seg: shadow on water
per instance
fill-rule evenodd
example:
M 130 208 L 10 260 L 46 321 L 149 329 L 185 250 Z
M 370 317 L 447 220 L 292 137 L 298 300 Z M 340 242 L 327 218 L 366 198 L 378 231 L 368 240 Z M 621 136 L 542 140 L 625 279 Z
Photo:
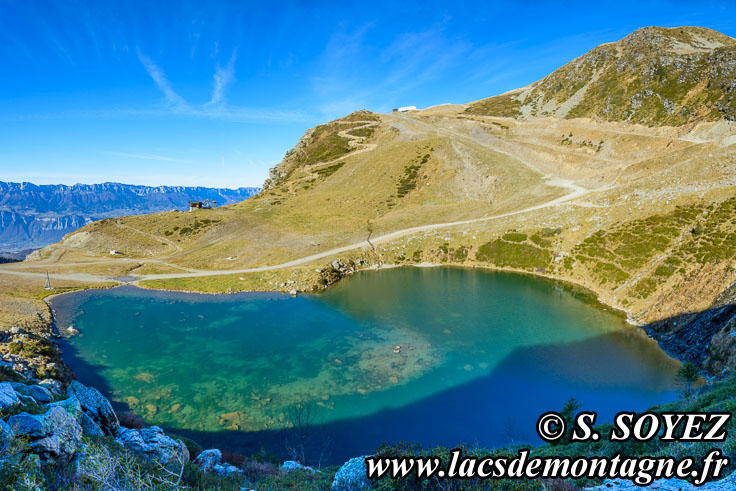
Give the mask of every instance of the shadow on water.
M 542 444 L 534 429 L 537 418 L 545 411 L 559 410 L 570 397 L 575 397 L 585 409 L 598 411 L 598 422 L 610 421 L 621 410 L 640 411 L 650 406 L 652 400 L 665 401 L 675 399 L 674 375 L 679 365 L 676 360 L 661 356 L 658 346 L 640 330 L 632 328 L 577 342 L 518 348 L 486 375 L 402 407 L 384 409 L 368 416 L 315 425 L 312 429 L 307 457 L 317 460 L 325 435 L 329 440 L 327 463 L 338 464 L 354 456 L 371 453 L 383 443 L 410 441 L 430 446 L 467 444 L 489 447 L 518 443 Z M 282 459 L 290 458 L 284 446 L 290 430 L 236 431 L 199 431 L 162 425 L 166 431 L 192 439 L 205 447 L 216 447 L 248 455 L 264 450 Z M 71 367 L 84 383 L 98 388 L 109 397 L 109 388 L 98 369 L 77 358 L 72 348 L 64 353 Z M 621 355 L 639 360 L 638 364 L 621 362 Z M 663 383 L 662 372 L 671 374 L 672 383 Z M 125 404 L 114 403 L 116 411 L 129 410 Z M 641 359 L 651 361 L 642 370 Z
M 728 353 L 717 354 L 713 352 L 711 343 L 715 336 L 730 325 L 734 327 L 734 319 L 736 319 L 736 302 L 721 302 L 717 300 L 711 308 L 701 312 L 680 315 L 643 326 L 643 329 L 659 342 L 662 348 L 671 355 L 690 361 L 702 366 L 706 360 L 710 361 L 709 368 L 713 373 L 718 373 L 726 366 Z M 736 287 L 732 286 L 729 290 L 733 290 L 732 295 L 736 301 Z

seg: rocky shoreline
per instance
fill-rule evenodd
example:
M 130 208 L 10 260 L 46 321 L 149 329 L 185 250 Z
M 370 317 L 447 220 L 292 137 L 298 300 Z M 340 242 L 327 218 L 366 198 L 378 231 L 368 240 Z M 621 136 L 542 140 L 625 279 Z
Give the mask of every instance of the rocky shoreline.
M 27 379 L 22 382 L 0 381 L 0 475 L 18 466 L 26 476 L 38 480 L 43 480 L 43 466 L 66 467 L 75 480 L 97 480 L 101 457 L 99 451 L 100 442 L 118 452 L 130 452 L 143 462 L 164 468 L 171 466 L 182 469 L 190 462 L 202 473 L 226 477 L 237 477 L 245 486 L 241 489 L 252 489 L 241 468 L 224 461 L 222 452 L 218 449 L 203 449 L 194 459 L 186 442 L 166 434 L 160 427 L 129 428 L 122 425 L 110 402 L 97 389 L 85 386 L 74 379 L 66 388 L 58 379 Z M 340 469 L 333 482 L 332 489 L 356 489 L 347 483 L 360 479 L 353 470 L 354 462 L 345 469 Z M 286 461 L 280 465 L 280 473 L 295 471 L 320 472 L 294 461 Z M 15 452 L 13 446 L 21 442 L 23 448 Z M 19 379 L 25 378 L 20 374 L 16 374 Z

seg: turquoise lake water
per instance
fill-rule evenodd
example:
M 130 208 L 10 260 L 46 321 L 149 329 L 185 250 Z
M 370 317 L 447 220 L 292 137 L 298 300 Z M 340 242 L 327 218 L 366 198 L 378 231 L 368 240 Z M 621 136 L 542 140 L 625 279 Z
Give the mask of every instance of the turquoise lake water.
M 676 397 L 675 373 L 680 365 L 637 328 L 626 325 L 622 318 L 585 300 L 556 283 L 521 275 L 454 268 L 405 268 L 357 274 L 322 293 L 296 297 L 270 293 L 207 295 L 147 291 L 128 287 L 63 295 L 52 300 L 59 328 L 72 325 L 81 332 L 67 341 L 64 358 L 82 382 L 99 388 L 113 400 L 118 410 L 132 410 L 146 421 L 210 446 L 222 446 L 248 454 L 262 448 L 281 456 L 296 406 L 315 408 L 313 438 L 328 439 L 331 461 L 368 453 L 382 443 L 408 440 L 433 445 L 466 443 L 493 446 L 523 441 L 538 442 L 533 425 L 542 412 L 559 409 L 572 396 L 587 410 L 596 410 L 604 421 L 623 410 L 638 410 Z

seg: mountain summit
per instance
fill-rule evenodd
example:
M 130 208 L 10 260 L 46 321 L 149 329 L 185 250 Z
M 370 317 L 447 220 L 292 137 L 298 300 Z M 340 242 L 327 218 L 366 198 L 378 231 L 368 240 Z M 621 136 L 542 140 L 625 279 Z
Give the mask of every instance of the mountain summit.
M 471 104 L 467 111 L 471 114 L 526 118 L 534 116 L 553 116 L 563 118 L 594 118 L 607 121 L 625 121 L 650 125 L 680 125 L 693 122 L 736 119 L 736 40 L 713 30 L 697 27 L 679 27 L 675 28 L 645 27 L 634 32 L 618 42 L 604 44 L 565 65 L 544 78 L 527 87 Z

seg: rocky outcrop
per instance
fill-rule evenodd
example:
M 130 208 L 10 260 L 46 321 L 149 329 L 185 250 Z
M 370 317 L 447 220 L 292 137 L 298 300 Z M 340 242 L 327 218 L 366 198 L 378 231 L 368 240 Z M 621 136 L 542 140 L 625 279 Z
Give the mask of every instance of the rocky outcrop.
M 28 385 L 21 383 L 11 383 L 12 388 L 17 394 L 21 394 L 33 398 L 38 403 L 43 404 L 52 402 L 54 398 L 50 391 L 42 385 Z
M 91 465 L 95 467 L 97 463 L 87 461 L 96 457 L 87 455 L 88 444 L 82 443 L 82 437 L 101 438 L 112 434 L 116 443 L 147 461 L 154 461 L 163 465 L 171 463 L 178 465 L 189 462 L 190 454 L 185 444 L 168 436 L 162 429 L 156 426 L 139 429 L 122 428 L 109 401 L 97 390 L 75 381 L 71 383 L 64 395 L 62 385 L 50 379 L 35 384 L 0 382 L 0 410 L 8 412 L 21 412 L 0 420 L 0 465 L 5 458 L 4 454 L 14 441 L 21 441 L 25 447 L 23 459 L 28 460 L 28 468 L 39 469 L 41 463 L 63 465 L 71 464 L 71 470 L 85 469 Z M 222 453 L 215 448 L 201 452 L 195 461 L 202 471 L 225 475 L 242 472 L 238 467 L 222 461 Z M 43 411 L 40 415 L 22 411 L 27 408 L 32 412 Z
M 130 429 L 122 427 L 118 427 L 115 434 L 116 440 L 122 445 L 138 454 L 144 458 L 150 460 L 155 460 L 162 463 L 168 463 L 179 456 L 183 462 L 188 462 L 190 457 L 187 447 L 180 441 L 174 440 L 165 434 L 162 429 L 156 426 L 140 429 Z
M 14 406 L 20 405 L 21 401 L 18 395 L 15 391 L 10 383 L 6 382 L 2 382 L 0 385 L 0 410 L 5 410 Z
M 357 263 L 353 260 L 343 261 L 339 259 L 333 261 L 327 266 L 319 271 L 320 276 L 319 283 L 322 287 L 326 288 L 335 283 L 336 283 L 346 276 L 353 274 L 361 267 L 365 266 L 367 264 L 365 260 L 359 259 Z
M 61 407 L 76 418 L 80 425 L 84 436 L 91 437 L 101 437 L 105 435 L 99 425 L 89 416 L 82 409 L 81 405 L 76 397 L 72 395 L 63 400 L 49 404 L 49 407 L 56 406 Z
M 225 475 L 233 473 L 240 473 L 241 470 L 230 464 L 221 462 L 222 454 L 219 449 L 208 449 L 203 451 L 194 459 L 194 463 L 198 466 L 201 471 L 206 472 L 214 472 L 221 475 Z
M 216 449 L 208 449 L 203 451 L 195 458 L 194 463 L 198 465 L 200 469 L 206 472 L 213 470 L 214 466 L 218 464 L 222 457 L 220 450 Z
M 332 491 L 358 491 L 371 489 L 371 483 L 367 477 L 367 470 L 365 462 L 366 456 L 352 458 L 341 466 L 336 474 L 331 487 Z
M 683 315 L 642 326 L 665 350 L 678 358 L 691 361 L 714 375 L 719 375 L 736 365 L 736 302 L 736 282 L 719 295 L 710 307 L 702 312 Z
M 38 455 L 45 462 L 66 463 L 70 461 L 80 444 L 82 436 L 82 429 L 75 417 L 60 406 L 50 407 L 47 412 L 41 415 L 33 415 L 25 413 L 9 417 L 8 424 L 16 436 L 26 437 L 30 440 L 29 447 L 30 451 Z
M 109 401 L 96 389 L 87 387 L 76 381 L 73 381 L 68 388 L 68 394 L 75 397 L 79 402 L 83 411 L 93 421 L 106 433 L 110 435 L 116 435 L 119 425 L 118 419 Z
M 297 470 L 305 470 L 310 472 L 314 472 L 314 469 L 311 467 L 303 465 L 301 463 L 291 460 L 293 461 L 287 461 L 283 462 L 280 468 L 281 472 L 289 472 Z

